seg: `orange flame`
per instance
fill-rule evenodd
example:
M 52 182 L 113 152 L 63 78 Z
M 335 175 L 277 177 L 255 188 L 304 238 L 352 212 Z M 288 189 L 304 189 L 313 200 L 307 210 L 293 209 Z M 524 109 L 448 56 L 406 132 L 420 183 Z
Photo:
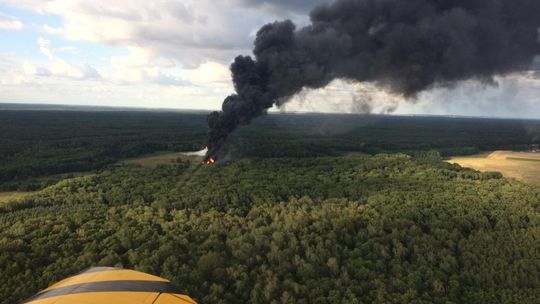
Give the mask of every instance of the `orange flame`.
M 210 165 L 215 163 L 217 161 L 213 158 L 209 158 L 206 162 L 207 165 Z

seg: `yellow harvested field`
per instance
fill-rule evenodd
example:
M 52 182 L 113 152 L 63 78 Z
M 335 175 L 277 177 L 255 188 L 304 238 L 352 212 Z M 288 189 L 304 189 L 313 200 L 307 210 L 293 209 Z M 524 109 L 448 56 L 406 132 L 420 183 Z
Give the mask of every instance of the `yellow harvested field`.
M 447 162 L 459 164 L 463 167 L 467 167 L 482 171 L 496 171 L 500 172 L 506 177 L 514 178 L 531 182 L 540 185 L 540 153 L 526 152 L 500 151 L 490 152 L 471 156 L 453 157 Z
M 494 151 L 496 152 L 489 153 L 487 157 L 489 159 L 497 159 L 501 160 L 510 159 L 525 160 L 536 161 L 540 161 L 540 153 L 530 152 L 523 152 L 503 151 Z
M 0 192 L 0 203 L 17 200 L 21 199 L 30 194 L 32 194 L 32 192 Z

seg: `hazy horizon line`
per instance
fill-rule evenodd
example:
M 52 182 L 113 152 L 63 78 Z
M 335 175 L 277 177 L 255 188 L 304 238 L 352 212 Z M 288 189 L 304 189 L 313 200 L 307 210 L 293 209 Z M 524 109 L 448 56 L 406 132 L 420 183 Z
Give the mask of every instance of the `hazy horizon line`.
M 2 101 L 0 104 L 0 111 L 5 110 L 34 110 L 29 107 L 41 107 L 59 111 L 73 109 L 85 109 L 98 111 L 130 110 L 144 112 L 144 111 L 153 112 L 202 112 L 209 113 L 214 111 L 218 111 L 218 109 L 175 108 L 167 107 L 130 106 L 113 105 L 98 105 L 86 104 L 82 105 L 76 104 L 44 103 L 8 102 Z M 521 120 L 538 121 L 540 118 L 502 117 L 504 116 L 484 116 L 448 114 L 404 114 L 380 113 L 342 112 L 303 111 L 272 110 L 267 113 L 270 115 L 303 115 L 307 114 L 330 115 L 360 115 L 383 116 L 406 117 L 433 117 L 456 118 L 496 119 L 505 120 Z M 9 109 L 3 108 L 6 105 L 13 108 Z M 58 110 L 53 108 L 58 106 Z

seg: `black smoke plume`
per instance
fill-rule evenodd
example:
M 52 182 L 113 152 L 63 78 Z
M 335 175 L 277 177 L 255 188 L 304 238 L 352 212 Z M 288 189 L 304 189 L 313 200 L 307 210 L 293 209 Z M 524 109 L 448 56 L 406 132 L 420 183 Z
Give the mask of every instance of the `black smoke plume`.
M 529 68 L 535 56 L 539 52 L 540 0 L 338 0 L 332 4 L 316 7 L 310 14 L 311 24 L 298 30 L 290 20 L 265 25 L 258 31 L 253 52 L 254 56 L 238 56 L 231 65 L 231 69 L 236 93 L 227 97 L 223 102 L 222 111 L 211 113 L 208 117 L 209 130 L 207 159 L 215 157 L 222 147 L 229 134 L 239 126 L 248 124 L 275 104 L 279 106 L 304 88 L 322 88 L 335 79 L 344 79 L 361 82 L 369 82 L 406 98 L 413 98 L 420 92 L 438 86 L 451 87 L 459 81 L 470 79 L 493 83 L 493 77 Z

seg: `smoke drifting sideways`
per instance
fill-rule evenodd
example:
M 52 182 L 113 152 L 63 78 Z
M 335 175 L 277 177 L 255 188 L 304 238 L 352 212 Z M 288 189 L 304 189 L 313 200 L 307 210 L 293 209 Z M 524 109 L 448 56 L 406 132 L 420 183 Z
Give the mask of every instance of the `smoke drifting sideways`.
M 539 52 L 540 1 L 536 0 L 338 0 L 332 4 L 319 6 L 310 11 L 310 25 L 299 29 L 289 20 L 267 24 L 258 31 L 254 44 L 253 57 L 238 55 L 230 67 L 236 93 L 224 99 L 221 112 L 213 112 L 207 118 L 209 127 L 207 160 L 216 157 L 229 135 L 239 126 L 249 124 L 254 118 L 264 114 L 274 105 L 280 106 L 304 88 L 312 89 L 323 88 L 335 79 L 369 83 L 407 99 L 414 99 L 418 93 L 437 87 L 454 87 L 460 80 L 475 80 L 487 83 L 494 82 L 494 76 L 503 75 L 528 69 Z

